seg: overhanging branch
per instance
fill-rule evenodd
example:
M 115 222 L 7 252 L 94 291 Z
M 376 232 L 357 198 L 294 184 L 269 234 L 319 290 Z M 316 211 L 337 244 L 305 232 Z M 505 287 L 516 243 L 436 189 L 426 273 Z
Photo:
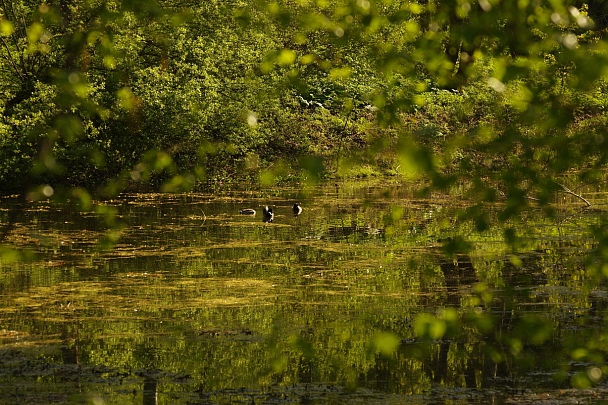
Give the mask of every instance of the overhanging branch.
M 579 194 L 576 193 L 572 191 L 567 187 L 559 183 L 555 183 L 562 189 L 558 190 L 559 191 L 568 194 L 577 198 L 581 200 L 586 203 L 587 207 L 589 207 L 592 205 L 589 201 Z

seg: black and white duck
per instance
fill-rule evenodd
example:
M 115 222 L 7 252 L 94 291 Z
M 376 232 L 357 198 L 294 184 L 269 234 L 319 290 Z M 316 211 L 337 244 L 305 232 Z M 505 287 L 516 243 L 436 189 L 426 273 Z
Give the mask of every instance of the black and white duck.
M 269 206 L 265 206 L 262 211 L 263 215 L 263 221 L 266 222 L 273 222 L 274 218 L 274 214 L 273 209 L 268 207 Z

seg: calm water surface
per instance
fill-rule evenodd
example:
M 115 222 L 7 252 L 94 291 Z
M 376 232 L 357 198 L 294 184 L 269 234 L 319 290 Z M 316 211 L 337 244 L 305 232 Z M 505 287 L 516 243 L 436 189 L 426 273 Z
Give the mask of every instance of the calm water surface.
M 107 230 L 97 216 L 39 202 L 24 208 L 9 241 L 30 259 L 14 262 L 6 255 L 0 266 L 0 403 L 184 404 L 343 403 L 388 404 L 601 403 L 608 395 L 602 369 L 587 356 L 572 356 L 571 349 L 606 334 L 604 317 L 608 295 L 604 286 L 586 275 L 582 258 L 595 244 L 585 233 L 586 226 L 601 221 L 600 214 L 565 209 L 553 221 L 531 210 L 523 223 L 511 224 L 523 236 L 519 254 L 502 244 L 502 229 L 477 233 L 474 224 L 455 215 L 459 204 L 437 197 L 418 199 L 404 187 L 349 187 L 341 185 L 304 191 L 294 189 L 182 195 L 126 195 L 108 203 L 118 214 L 121 238 L 113 248 L 104 250 L 97 243 Z M 569 383 L 581 372 L 597 377 L 597 385 L 587 390 L 572 390 Z M 473 243 L 468 254 L 446 254 L 444 246 L 456 246 L 461 237 Z M 265 203 L 275 208 L 275 222 L 263 223 L 261 211 Z M 305 210 L 295 218 L 290 207 L 298 200 Z M 256 208 L 256 216 L 238 215 L 242 208 Z M 14 202 L 4 199 L 2 221 Z

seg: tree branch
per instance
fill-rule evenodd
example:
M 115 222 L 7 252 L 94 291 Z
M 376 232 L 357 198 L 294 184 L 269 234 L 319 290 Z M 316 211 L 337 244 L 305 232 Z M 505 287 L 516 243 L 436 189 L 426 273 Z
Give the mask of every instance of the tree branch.
M 22 80 L 24 79 L 23 72 L 21 72 L 17 65 L 16 65 L 9 46 L 5 39 L 6 38 L 0 37 L 0 39 L 4 48 L 5 48 L 8 55 L 4 58 L 2 59 L 6 59 L 9 62 L 17 76 Z
M 556 183 L 561 189 L 560 191 L 573 196 L 581 200 L 586 203 L 587 207 L 590 207 L 592 204 L 586 199 L 579 194 L 576 193 L 572 191 L 567 187 L 559 183 Z

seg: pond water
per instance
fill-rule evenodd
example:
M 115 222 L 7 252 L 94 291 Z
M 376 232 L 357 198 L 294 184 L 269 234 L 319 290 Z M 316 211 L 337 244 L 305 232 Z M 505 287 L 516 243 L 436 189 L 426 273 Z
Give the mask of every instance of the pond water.
M 475 224 L 455 213 L 463 204 L 437 196 L 418 199 L 408 187 L 335 184 L 327 187 L 175 195 L 151 194 L 125 195 L 106 204 L 116 210 L 121 237 L 113 248 L 102 249 L 98 243 L 107 230 L 97 216 L 46 203 L 17 206 L 11 198 L 2 199 L 2 222 L 13 209 L 19 208 L 18 219 L 8 241 L 24 255 L 16 262 L 6 250 L 0 265 L 0 403 L 183 404 L 330 404 L 357 403 L 368 404 L 605 403 L 608 393 L 603 356 L 608 339 L 605 317 L 608 299 L 605 283 L 587 273 L 583 259 L 595 245 L 586 227 L 603 222 L 602 210 L 580 210 L 576 203 L 559 207 L 553 219 L 531 208 L 522 221 L 478 233 Z M 517 253 L 503 242 L 504 227 L 515 229 L 521 236 Z M 274 222 L 262 222 L 262 205 L 274 207 Z M 295 218 L 292 211 L 293 202 L 301 202 L 304 211 Z M 244 207 L 257 210 L 254 216 L 238 214 Z M 470 250 L 458 249 L 462 237 L 469 242 Z M 595 205 L 605 198 L 600 194 L 589 197 Z

